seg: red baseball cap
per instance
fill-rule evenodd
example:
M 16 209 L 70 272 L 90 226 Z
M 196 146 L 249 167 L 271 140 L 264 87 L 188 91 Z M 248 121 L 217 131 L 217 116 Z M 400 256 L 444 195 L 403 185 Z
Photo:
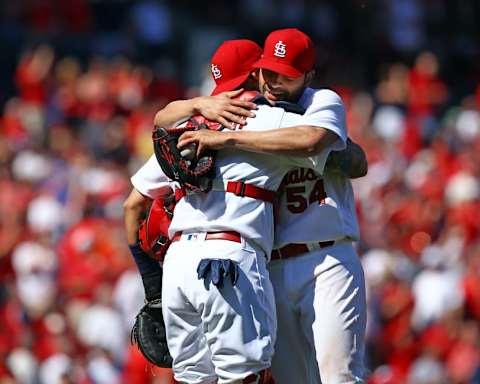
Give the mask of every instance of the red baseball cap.
M 246 81 L 250 74 L 254 70 L 253 65 L 261 56 L 262 52 L 261 47 L 253 41 L 244 39 L 238 40 L 228 40 L 222 43 L 215 52 L 211 60 L 211 72 L 217 87 L 213 90 L 212 95 L 236 89 Z
M 304 73 L 312 70 L 315 64 L 315 48 L 313 42 L 306 34 L 294 28 L 282 29 L 271 32 L 267 37 L 264 46 L 263 53 L 261 59 L 254 64 L 254 68 L 261 68 L 273 71 L 285 76 L 295 78 L 300 76 Z

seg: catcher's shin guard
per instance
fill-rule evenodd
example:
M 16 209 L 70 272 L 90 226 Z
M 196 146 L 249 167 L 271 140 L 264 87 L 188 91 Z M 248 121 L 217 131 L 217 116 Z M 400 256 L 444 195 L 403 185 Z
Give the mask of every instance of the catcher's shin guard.
M 252 374 L 243 379 L 242 383 L 245 384 L 275 384 L 275 381 L 272 375 L 271 368 L 267 368 L 257 373 L 253 374 Z

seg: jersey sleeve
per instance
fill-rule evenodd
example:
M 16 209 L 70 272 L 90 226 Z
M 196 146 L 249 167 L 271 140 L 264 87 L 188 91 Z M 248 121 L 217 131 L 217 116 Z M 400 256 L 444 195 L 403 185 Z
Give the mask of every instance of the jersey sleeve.
M 346 146 L 346 141 L 348 136 L 346 126 L 345 107 L 341 98 L 336 92 L 329 90 L 323 89 L 317 91 L 312 95 L 310 104 L 306 107 L 306 111 L 303 116 L 302 123 L 304 125 L 314 126 L 324 128 L 333 131 L 340 139 L 332 146 L 331 150 L 343 150 Z
M 148 160 L 131 178 L 132 185 L 143 195 L 153 199 L 155 199 L 161 196 L 166 187 L 173 186 L 173 182 L 166 176 L 158 163 L 158 162 L 154 154 Z
M 293 167 L 310 168 L 314 170 L 318 174 L 322 175 L 328 155 L 332 149 L 332 146 L 328 146 L 319 153 L 313 156 L 304 157 L 296 156 L 282 156 L 281 159 L 286 162 Z M 304 115 L 300 115 L 288 112 L 284 112 L 280 127 L 282 128 L 295 127 L 293 126 L 305 125 L 304 120 Z
M 255 118 L 246 119 L 248 123 L 244 129 L 254 131 L 261 131 L 279 128 L 285 128 L 303 125 L 310 125 L 328 129 L 322 122 L 328 120 L 325 116 L 338 114 L 335 112 L 328 111 L 328 106 L 324 106 L 325 112 L 318 104 L 315 111 L 312 102 L 312 108 L 303 115 L 287 112 L 281 108 L 264 105 L 259 106 Z M 276 157 L 279 163 L 286 163 L 292 167 L 313 168 L 320 176 L 323 172 L 327 157 L 331 150 L 340 150 L 345 148 L 346 135 L 344 122 L 343 124 L 344 138 L 341 136 L 342 128 L 331 129 L 339 136 L 338 140 L 318 154 L 310 157 L 288 156 L 284 155 Z M 343 109 L 343 104 L 338 95 L 334 102 L 340 102 Z M 336 95 L 333 91 L 332 94 Z

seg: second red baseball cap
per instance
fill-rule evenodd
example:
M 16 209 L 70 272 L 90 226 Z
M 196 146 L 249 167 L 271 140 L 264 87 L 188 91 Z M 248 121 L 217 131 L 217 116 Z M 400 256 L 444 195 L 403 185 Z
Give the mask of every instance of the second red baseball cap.
M 315 64 L 315 48 L 313 43 L 309 36 L 299 30 L 294 28 L 282 29 L 271 32 L 266 39 L 261 59 L 254 64 L 254 68 L 261 68 L 270 70 L 285 76 L 295 78 L 300 76 L 304 73 L 313 69 Z
M 227 91 L 233 90 L 239 87 L 245 82 L 253 69 L 253 64 L 261 57 L 262 51 L 261 47 L 253 41 L 244 39 L 238 40 L 228 40 L 222 43 L 215 52 L 211 60 L 211 72 L 216 85 L 215 89 L 213 90 L 212 95 Z

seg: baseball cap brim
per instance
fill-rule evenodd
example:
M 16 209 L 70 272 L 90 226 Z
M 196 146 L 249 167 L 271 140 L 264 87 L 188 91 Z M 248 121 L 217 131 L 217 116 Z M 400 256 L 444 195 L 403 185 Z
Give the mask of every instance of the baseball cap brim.
M 304 73 L 287 64 L 281 63 L 272 59 L 264 57 L 257 61 L 253 66 L 255 68 L 266 69 L 277 73 L 281 75 L 293 78 L 299 77 Z
M 250 72 L 248 72 L 242 75 L 231 79 L 215 87 L 211 94 L 212 96 L 223 92 L 230 91 L 234 90 L 240 87 L 248 78 L 250 74 Z

